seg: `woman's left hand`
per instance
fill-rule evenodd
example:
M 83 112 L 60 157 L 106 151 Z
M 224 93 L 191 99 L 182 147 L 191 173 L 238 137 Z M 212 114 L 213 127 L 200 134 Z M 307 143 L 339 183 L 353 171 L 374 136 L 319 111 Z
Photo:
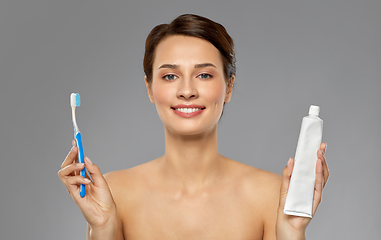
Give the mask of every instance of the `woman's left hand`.
M 277 240 L 290 239 L 305 239 L 305 231 L 307 226 L 311 220 L 311 218 L 287 215 L 283 213 L 283 211 L 288 191 L 290 180 L 294 165 L 294 159 L 290 158 L 287 165 L 284 169 L 282 175 L 282 180 L 278 212 L 276 232 L 277 230 Z M 313 202 L 313 215 L 315 214 L 318 207 L 321 201 L 322 197 L 322 192 L 325 185 L 327 181 L 329 176 L 329 172 L 327 164 L 325 158 L 325 152 L 327 147 L 327 143 L 322 143 L 317 153 L 318 159 L 316 165 L 316 175 L 314 195 Z

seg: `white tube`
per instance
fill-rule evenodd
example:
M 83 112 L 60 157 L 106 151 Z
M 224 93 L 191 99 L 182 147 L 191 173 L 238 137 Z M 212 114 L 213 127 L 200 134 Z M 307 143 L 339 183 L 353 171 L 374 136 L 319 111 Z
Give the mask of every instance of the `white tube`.
M 311 105 L 309 112 L 309 115 L 303 118 L 299 137 L 295 157 L 295 162 L 291 178 L 287 196 L 284 209 L 284 214 L 312 218 L 312 212 L 314 191 L 316 172 L 317 151 L 319 150 L 322 139 L 323 121 L 318 117 L 319 113 L 319 107 Z

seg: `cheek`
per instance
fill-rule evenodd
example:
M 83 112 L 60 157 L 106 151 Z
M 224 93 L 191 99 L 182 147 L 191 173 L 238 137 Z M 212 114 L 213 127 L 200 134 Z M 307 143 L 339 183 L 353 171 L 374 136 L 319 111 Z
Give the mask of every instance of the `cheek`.
M 172 95 L 173 94 L 171 89 L 167 87 L 163 86 L 163 84 L 153 84 L 152 87 L 152 91 L 156 106 L 159 107 L 160 107 L 161 104 L 169 103 Z
M 222 106 L 225 98 L 225 93 L 226 89 L 224 84 L 223 83 L 221 84 L 213 84 L 213 85 L 206 88 L 204 94 L 203 94 L 208 101 L 212 103 L 217 107 L 220 105 Z

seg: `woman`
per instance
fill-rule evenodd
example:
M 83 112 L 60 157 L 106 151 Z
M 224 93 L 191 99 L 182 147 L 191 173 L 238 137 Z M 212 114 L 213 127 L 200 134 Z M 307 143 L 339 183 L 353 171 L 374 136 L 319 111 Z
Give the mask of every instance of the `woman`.
M 86 157 L 85 164 L 77 164 L 77 148 L 73 141 L 73 147 L 64 161 L 58 175 L 81 210 L 88 223 L 87 239 L 220 239 L 305 239 L 305 229 L 311 219 L 284 215 L 283 208 L 294 161 L 291 157 L 282 173 L 284 177 L 234 161 L 219 154 L 217 143 L 217 124 L 223 111 L 224 104 L 230 102 L 235 76 L 235 60 L 232 40 L 222 25 L 200 16 L 186 14 L 178 17 L 171 23 L 156 26 L 147 37 L 144 61 L 145 81 L 150 101 L 155 104 L 159 115 L 164 124 L 166 147 L 164 155 L 154 160 L 130 169 L 112 172 L 102 176 L 99 168 Z M 317 154 L 316 181 L 313 210 L 314 214 L 320 201 L 323 187 L 329 174 L 324 155 L 326 145 L 324 142 Z M 94 182 L 78 175 L 78 170 L 87 168 Z M 79 194 L 79 184 L 86 184 L 86 196 L 82 199 Z

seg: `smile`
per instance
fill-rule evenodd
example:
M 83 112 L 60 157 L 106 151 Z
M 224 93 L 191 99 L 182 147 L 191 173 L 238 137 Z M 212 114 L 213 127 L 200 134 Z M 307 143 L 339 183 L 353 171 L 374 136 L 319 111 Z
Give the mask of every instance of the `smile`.
M 191 113 L 201 110 L 200 108 L 175 108 L 175 110 L 185 113 Z
M 181 117 L 187 118 L 191 118 L 196 116 L 200 114 L 204 111 L 205 107 L 203 108 L 172 108 L 174 107 L 170 108 L 174 111 L 174 113 Z

